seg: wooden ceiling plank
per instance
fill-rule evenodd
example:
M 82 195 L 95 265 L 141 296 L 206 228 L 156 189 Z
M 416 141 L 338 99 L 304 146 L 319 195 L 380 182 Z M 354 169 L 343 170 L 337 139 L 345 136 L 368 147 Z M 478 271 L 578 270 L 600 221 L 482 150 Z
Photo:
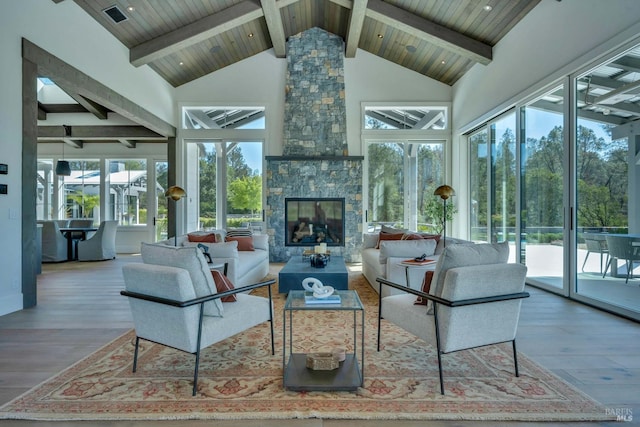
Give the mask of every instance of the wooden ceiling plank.
M 350 12 L 346 39 L 345 44 L 345 56 L 348 58 L 354 58 L 358 47 L 362 32 L 367 6 L 368 0 L 353 0 L 353 6 Z
M 214 36 L 225 32 L 263 16 L 263 10 L 259 5 L 250 1 L 244 1 L 217 13 L 206 17 L 184 27 L 172 31 L 134 47 L 130 51 L 130 62 L 137 67 L 176 52 Z
M 492 47 L 476 40 L 431 21 L 421 18 L 406 11 L 384 2 L 380 0 L 369 0 L 367 15 L 374 19 L 428 41 L 441 47 L 471 59 L 484 65 L 488 65 L 492 59 Z
M 261 0 L 261 3 L 268 30 L 276 57 L 281 58 L 286 57 L 286 42 L 280 9 L 276 4 L 276 0 Z
M 46 75 L 57 84 L 62 86 L 73 87 L 75 92 L 98 103 L 128 119 L 164 136 L 175 136 L 175 127 L 159 118 L 140 106 L 51 54 L 24 38 L 22 38 L 22 57 L 38 65 L 38 71 L 40 75 Z

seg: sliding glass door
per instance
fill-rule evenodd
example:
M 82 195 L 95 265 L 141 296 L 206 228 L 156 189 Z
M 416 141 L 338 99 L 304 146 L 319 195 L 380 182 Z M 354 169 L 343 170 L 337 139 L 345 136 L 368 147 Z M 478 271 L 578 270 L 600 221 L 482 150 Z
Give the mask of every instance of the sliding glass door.
M 565 232 L 564 228 L 565 150 L 563 99 L 563 89 L 561 85 L 520 109 L 521 149 L 520 159 L 521 171 L 520 199 L 521 207 L 521 256 L 520 261 L 528 267 L 528 282 L 547 288 L 564 289 L 564 266 Z

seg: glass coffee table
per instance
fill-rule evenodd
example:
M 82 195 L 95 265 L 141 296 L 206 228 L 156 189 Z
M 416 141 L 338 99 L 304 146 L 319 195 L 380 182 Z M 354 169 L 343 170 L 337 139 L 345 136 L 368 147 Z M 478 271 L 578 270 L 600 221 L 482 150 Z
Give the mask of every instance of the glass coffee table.
M 304 295 L 311 293 L 300 290 L 291 290 L 288 294 L 283 313 L 283 384 L 286 389 L 300 391 L 352 391 L 364 385 L 364 307 L 356 291 L 350 290 L 335 291 L 341 298 L 340 303 L 330 304 L 306 304 Z M 294 326 L 293 317 L 293 311 L 353 311 L 353 352 L 346 354 L 345 360 L 339 363 L 339 367 L 332 370 L 314 370 L 306 367 L 307 353 L 293 353 Z M 358 361 L 358 339 L 357 335 L 358 325 L 358 312 L 360 312 L 361 335 L 360 340 L 360 361 Z M 317 318 L 319 326 L 323 324 L 322 319 Z

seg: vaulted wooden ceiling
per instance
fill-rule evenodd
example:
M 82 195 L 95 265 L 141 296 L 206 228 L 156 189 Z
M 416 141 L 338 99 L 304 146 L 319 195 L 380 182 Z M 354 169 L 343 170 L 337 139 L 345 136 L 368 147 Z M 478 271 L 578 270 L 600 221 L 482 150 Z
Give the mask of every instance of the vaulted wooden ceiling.
M 130 62 L 135 66 L 148 65 L 173 86 L 179 86 L 271 48 L 277 57 L 286 57 L 286 38 L 315 26 L 344 38 L 346 57 L 355 57 L 358 48 L 451 86 L 476 63 L 487 64 L 492 61 L 492 48 L 515 25 L 541 1 L 539 0 L 262 0 L 73 0 L 130 50 Z

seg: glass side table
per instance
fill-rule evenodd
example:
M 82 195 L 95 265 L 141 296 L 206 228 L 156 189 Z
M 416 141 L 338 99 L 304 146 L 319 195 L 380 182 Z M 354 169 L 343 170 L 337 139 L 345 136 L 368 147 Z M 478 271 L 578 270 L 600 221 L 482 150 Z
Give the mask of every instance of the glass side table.
M 283 312 L 283 384 L 286 389 L 301 391 L 327 391 L 331 390 L 346 391 L 352 391 L 364 385 L 364 307 L 356 291 L 350 290 L 335 291 L 341 298 L 341 302 L 334 304 L 305 304 L 305 295 L 310 293 L 299 290 L 291 290 L 288 295 Z M 306 353 L 293 353 L 293 311 L 353 311 L 353 353 L 348 353 L 337 369 L 331 370 L 313 370 L 306 367 Z M 360 341 L 360 360 L 358 362 L 357 315 L 360 311 L 361 334 Z M 287 348 L 287 325 L 288 329 L 288 351 Z

